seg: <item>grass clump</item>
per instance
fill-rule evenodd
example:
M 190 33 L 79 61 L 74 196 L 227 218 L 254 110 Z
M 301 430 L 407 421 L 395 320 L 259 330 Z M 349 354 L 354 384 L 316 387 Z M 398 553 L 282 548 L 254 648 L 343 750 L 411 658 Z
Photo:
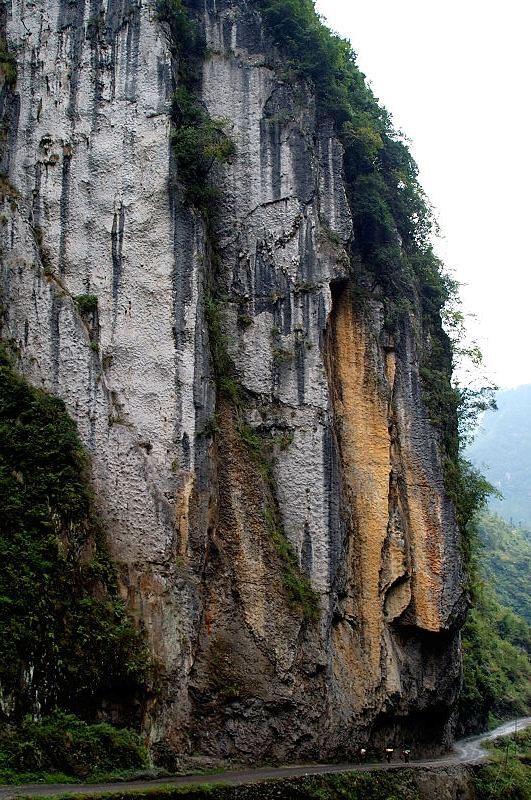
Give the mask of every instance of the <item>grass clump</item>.
M 175 127 L 172 136 L 173 152 L 176 160 L 179 181 L 186 187 L 186 201 L 208 217 L 213 201 L 218 198 L 218 191 L 208 181 L 209 174 L 216 163 L 226 163 L 235 154 L 235 145 L 226 133 L 226 123 L 222 120 L 213 119 L 199 102 L 194 91 L 184 85 L 178 89 L 174 96 L 172 110 L 172 119 Z
M 39 721 L 27 717 L 16 729 L 4 729 L 0 736 L 0 781 L 9 783 L 37 781 L 41 782 L 88 779 L 92 776 L 110 774 L 117 770 L 138 770 L 148 768 L 147 754 L 137 735 L 129 730 L 116 728 L 104 722 L 88 724 L 74 715 L 58 712 Z
M 222 324 L 222 306 L 220 301 L 214 298 L 209 294 L 205 294 L 205 315 L 209 336 L 209 343 L 216 386 L 220 397 L 227 399 L 236 406 L 242 406 L 244 399 L 244 390 L 239 380 L 235 366 L 228 353 L 227 343 Z
M 272 351 L 272 355 L 273 361 L 276 365 L 288 364 L 293 361 L 294 355 L 292 351 L 284 348 L 279 347 L 275 347 Z
M 274 436 L 272 440 L 272 443 L 277 446 L 281 453 L 287 451 L 294 441 L 294 432 L 290 430 L 286 430 L 281 433 Z
M 61 400 L 33 387 L 16 374 L 5 350 L 0 346 L 0 557 L 0 679 L 4 701 L 14 722 L 38 707 L 45 715 L 59 708 L 91 713 L 105 700 L 130 703 L 144 689 L 150 662 L 144 645 L 132 624 L 119 597 L 114 570 L 102 534 L 92 512 L 87 459 L 76 429 Z
M 504 737 L 487 744 L 492 754 L 491 764 L 475 769 L 473 780 L 476 800 L 529 800 L 531 796 L 531 729 L 528 728 L 511 737 Z
M 74 298 L 77 307 L 80 314 L 85 315 L 91 314 L 96 312 L 98 308 L 98 299 L 95 295 L 89 294 L 82 294 L 84 295 L 79 295 Z
M 284 533 L 278 508 L 274 502 L 266 502 L 264 510 L 264 519 L 267 531 L 282 565 L 282 584 L 291 604 L 302 611 L 304 617 L 309 620 L 316 620 L 319 615 L 319 595 L 313 588 L 308 578 L 301 573 L 297 558 L 292 546 Z
M 15 57 L 9 52 L 5 41 L 0 40 L 0 73 L 3 77 L 6 85 L 10 88 L 14 88 L 17 81 L 17 65 Z
M 251 327 L 254 323 L 254 318 L 250 315 L 243 312 L 239 311 L 237 319 L 237 324 L 242 330 L 246 330 Z
M 18 191 L 14 188 L 6 174 L 0 174 L 0 198 L 8 198 L 12 202 L 18 199 L 19 195 Z

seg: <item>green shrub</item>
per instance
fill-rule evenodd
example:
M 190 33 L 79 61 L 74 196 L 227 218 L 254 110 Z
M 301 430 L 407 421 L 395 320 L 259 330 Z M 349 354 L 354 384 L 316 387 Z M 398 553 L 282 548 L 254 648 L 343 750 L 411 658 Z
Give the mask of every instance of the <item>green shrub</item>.
M 117 729 L 106 723 L 87 724 L 72 714 L 57 713 L 37 722 L 28 717 L 16 729 L 4 730 L 0 737 L 0 781 L 4 773 L 26 774 L 61 773 L 69 777 L 84 778 L 93 773 L 109 773 L 117 769 L 143 768 L 147 766 L 147 754 L 136 734 L 125 729 Z
M 476 800 L 529 800 L 531 796 L 531 730 L 529 728 L 513 736 L 500 738 L 489 744 L 493 757 L 490 764 L 475 769 L 473 781 Z
M 272 351 L 272 355 L 273 361 L 276 365 L 280 365 L 289 363 L 293 361 L 294 355 L 292 351 L 284 348 L 279 347 L 275 347 Z
M 237 406 L 242 404 L 244 399 L 244 390 L 238 378 L 234 364 L 228 353 L 227 344 L 222 325 L 222 307 L 220 301 L 207 294 L 205 298 L 205 315 L 209 336 L 209 343 L 217 389 L 220 397 L 224 397 Z
M 94 712 L 101 698 L 124 699 L 142 689 L 149 665 L 146 649 L 128 618 L 117 592 L 114 572 L 102 533 L 92 513 L 87 459 L 74 424 L 60 400 L 32 387 L 16 374 L 4 349 L 0 347 L 0 561 L 0 680 L 5 698 L 15 699 L 15 718 L 33 709 L 37 698 L 44 714 L 59 708 Z
M 254 324 L 254 319 L 251 315 L 240 312 L 238 313 L 237 322 L 238 325 L 241 329 L 246 330 Z
M 156 9 L 159 20 L 167 24 L 170 31 L 170 43 L 174 55 L 179 59 L 179 70 L 182 78 L 184 71 L 189 70 L 184 76 L 190 81 L 194 79 L 192 71 L 193 62 L 203 57 L 206 47 L 203 32 L 197 22 L 192 19 L 188 10 L 182 0 L 157 0 Z
M 242 441 L 253 458 L 261 467 L 265 468 L 265 464 L 263 462 L 264 457 L 263 455 L 264 443 L 261 437 L 253 427 L 241 421 L 238 426 L 238 431 Z
M 201 62 L 206 50 L 202 27 L 193 17 L 182 0 L 157 0 L 157 18 L 168 25 L 170 33 L 170 47 L 178 62 L 179 86 L 173 98 L 171 118 L 174 126 L 172 137 L 172 146 L 177 168 L 177 178 L 185 188 L 185 202 L 199 210 L 207 218 L 218 195 L 216 189 L 208 181 L 211 170 L 216 163 L 226 163 L 235 152 L 234 144 L 225 131 L 226 123 L 222 120 L 212 119 L 199 99 L 199 75 L 201 71 Z
M 485 586 L 476 591 L 476 602 L 470 612 L 462 633 L 463 649 L 464 684 L 459 707 L 464 729 L 471 720 L 478 729 L 486 726 L 489 715 L 497 719 L 506 719 L 529 714 L 531 707 L 531 663 L 525 645 L 531 643 L 531 627 L 499 604 L 492 590 Z
M 175 127 L 172 136 L 172 144 L 178 170 L 178 179 L 186 187 L 186 201 L 207 215 L 213 202 L 217 196 L 216 189 L 207 181 L 214 164 L 227 162 L 235 152 L 235 146 L 224 130 L 226 124 L 221 120 L 212 119 L 199 102 L 194 92 L 185 86 L 181 86 L 174 95 L 172 114 L 172 119 Z
M 87 294 L 79 295 L 74 298 L 75 302 L 80 314 L 88 314 L 96 312 L 98 308 L 98 299 L 95 295 Z
M 16 60 L 12 54 L 8 52 L 5 42 L 0 41 L 0 72 L 4 77 L 5 82 L 9 88 L 14 88 L 17 80 L 17 65 Z

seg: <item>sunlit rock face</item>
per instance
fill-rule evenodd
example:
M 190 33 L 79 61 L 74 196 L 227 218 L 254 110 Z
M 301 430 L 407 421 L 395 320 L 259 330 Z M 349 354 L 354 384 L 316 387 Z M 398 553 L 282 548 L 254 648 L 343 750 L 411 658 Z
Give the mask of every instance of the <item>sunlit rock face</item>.
M 3 87 L 0 102 L 7 134 L 3 165 L 16 192 L 5 192 L 1 220 L 2 337 L 17 349 L 19 369 L 34 383 L 63 397 L 91 454 L 96 501 L 129 607 L 144 628 L 160 667 L 160 692 L 146 706 L 144 728 L 153 745 L 166 742 L 179 753 L 246 759 L 327 757 L 392 735 L 410 741 L 421 724 L 424 742 L 435 747 L 447 741 L 460 672 L 457 624 L 463 605 L 461 561 L 453 508 L 444 493 L 439 443 L 422 404 L 418 356 L 424 345 L 421 324 L 412 312 L 393 339 L 385 332 L 382 300 L 361 300 L 350 277 L 351 215 L 342 178 L 342 150 L 331 125 L 318 118 L 311 86 L 282 76 L 277 55 L 264 36 L 259 17 L 242 2 L 206 4 L 202 18 L 208 47 L 202 74 L 202 100 L 212 116 L 226 120 L 237 151 L 231 161 L 211 174 L 220 192 L 211 232 L 186 204 L 171 150 L 170 106 L 177 75 L 165 30 L 149 1 L 10 0 L 4 10 L 7 39 L 19 62 L 16 91 Z M 205 308 L 213 282 L 219 299 L 224 340 L 247 396 L 242 408 L 219 396 L 213 376 Z M 296 557 L 300 574 L 318 594 L 317 613 L 308 616 L 286 593 L 283 556 L 274 542 L 268 512 L 272 507 Z M 250 450 L 241 426 L 267 444 L 267 468 Z M 83 309 L 85 296 L 97 297 L 97 308 Z

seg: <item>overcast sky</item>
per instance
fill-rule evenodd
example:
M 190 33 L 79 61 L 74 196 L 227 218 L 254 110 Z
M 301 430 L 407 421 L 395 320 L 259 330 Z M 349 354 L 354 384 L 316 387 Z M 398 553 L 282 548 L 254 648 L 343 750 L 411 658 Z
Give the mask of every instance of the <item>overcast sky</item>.
M 411 149 L 419 165 L 421 182 L 435 207 L 444 237 L 436 248 L 463 287 L 461 293 L 465 310 L 476 315 L 474 335 L 481 345 L 489 376 L 503 388 L 531 382 L 531 111 L 531 61 L 530 57 L 531 7 L 529 0 L 396 0 L 362 1 L 317 0 L 317 7 L 332 29 L 351 40 L 360 65 L 381 103 L 391 112 L 395 125 L 411 139 Z

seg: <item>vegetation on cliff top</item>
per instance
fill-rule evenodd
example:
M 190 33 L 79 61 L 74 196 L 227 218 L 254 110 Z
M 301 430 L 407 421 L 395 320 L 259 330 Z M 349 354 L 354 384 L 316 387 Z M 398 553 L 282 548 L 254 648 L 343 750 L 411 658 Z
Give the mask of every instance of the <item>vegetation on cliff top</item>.
M 118 596 L 114 571 L 99 527 L 92 513 L 86 456 L 74 424 L 60 400 L 34 388 L 16 374 L 4 349 L 0 347 L 0 557 L 3 566 L 0 575 L 0 681 L 4 711 L 10 720 L 20 719 L 26 712 L 48 713 L 61 708 L 94 715 L 98 705 L 106 700 L 118 704 L 121 698 L 130 702 L 144 685 L 149 662 L 145 649 Z
M 356 63 L 356 57 L 349 42 L 332 33 L 316 14 L 312 0 L 253 0 L 253 4 L 260 12 L 266 28 L 287 59 L 287 65 L 292 72 L 311 81 L 316 91 L 318 115 L 332 120 L 345 149 L 344 168 L 347 189 L 356 229 L 356 241 L 363 266 L 369 269 L 383 287 L 386 301 L 402 297 L 410 299 L 413 290 L 419 290 L 426 308 L 439 312 L 451 288 L 431 247 L 431 236 L 434 226 L 431 209 L 418 180 L 418 170 L 403 138 L 393 127 L 390 116 L 374 96 Z

